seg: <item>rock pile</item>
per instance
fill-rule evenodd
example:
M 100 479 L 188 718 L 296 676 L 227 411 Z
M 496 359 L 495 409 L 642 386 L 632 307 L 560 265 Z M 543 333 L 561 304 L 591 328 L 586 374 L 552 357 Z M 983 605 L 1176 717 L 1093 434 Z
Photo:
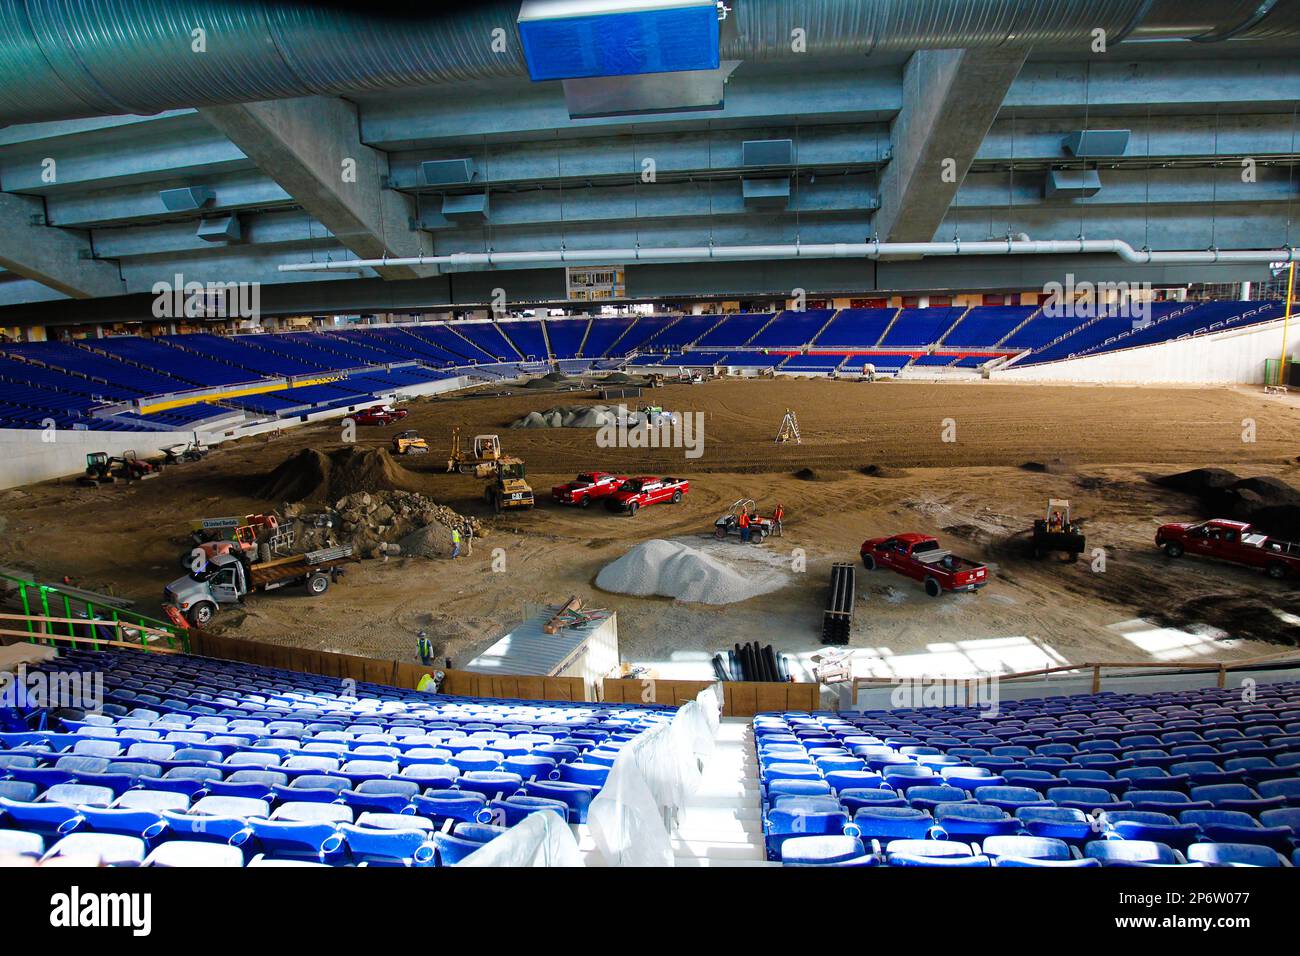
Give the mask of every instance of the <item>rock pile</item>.
M 298 547 L 308 549 L 334 543 L 351 545 L 355 553 L 363 557 L 381 557 L 386 555 L 445 556 L 450 553 L 451 529 L 468 527 L 476 538 L 485 533 L 476 518 L 464 516 L 417 493 L 395 490 L 375 492 L 354 492 L 334 501 L 334 523 L 332 528 L 313 529 L 311 521 L 305 521 Z M 303 518 L 309 509 L 302 503 L 286 503 L 283 510 L 287 518 Z

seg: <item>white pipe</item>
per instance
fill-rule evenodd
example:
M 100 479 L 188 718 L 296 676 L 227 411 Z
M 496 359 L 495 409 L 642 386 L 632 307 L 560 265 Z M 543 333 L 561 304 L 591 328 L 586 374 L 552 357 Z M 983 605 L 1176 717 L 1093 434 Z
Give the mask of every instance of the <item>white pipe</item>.
M 280 272 L 356 271 L 361 268 L 431 265 L 444 266 L 484 266 L 586 263 L 593 264 L 645 261 L 693 261 L 767 259 L 908 257 L 1091 254 L 1113 254 L 1132 264 L 1162 264 L 1264 263 L 1300 261 L 1297 247 L 1248 250 L 1189 250 L 1167 251 L 1135 250 L 1129 243 L 1116 239 L 1094 240 L 1004 240 L 1000 241 L 891 243 L 887 242 L 731 246 L 653 247 L 473 253 L 466 252 L 435 256 L 342 260 L 278 265 Z

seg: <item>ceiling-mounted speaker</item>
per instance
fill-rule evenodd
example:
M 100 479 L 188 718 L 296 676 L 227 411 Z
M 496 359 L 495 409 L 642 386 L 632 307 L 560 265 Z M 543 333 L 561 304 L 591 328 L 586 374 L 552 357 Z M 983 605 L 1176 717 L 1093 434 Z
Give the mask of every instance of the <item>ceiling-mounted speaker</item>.
M 421 163 L 421 174 L 424 184 L 432 186 L 463 185 L 473 182 L 477 174 L 474 159 L 463 158 L 449 160 L 425 161 Z
M 1095 195 L 1102 188 L 1098 171 L 1089 169 L 1087 170 L 1050 170 L 1044 184 L 1044 198 L 1085 198 Z
M 455 195 L 444 196 L 441 213 L 446 219 L 458 222 L 483 222 L 487 220 L 489 215 L 489 199 L 486 193 Z
M 212 218 L 207 218 L 200 221 L 196 233 L 198 238 L 211 242 L 231 242 L 239 240 L 242 235 L 242 227 L 238 216 L 231 214 Z
M 786 166 L 794 165 L 793 141 L 789 139 L 775 139 L 771 140 L 745 141 L 742 144 L 742 165 L 747 167 Z
M 788 205 L 791 191 L 789 178 L 766 178 L 758 179 L 744 178 L 742 182 L 742 194 L 744 205 L 752 209 L 785 209 Z
M 1062 143 L 1064 150 L 1077 157 L 1119 157 L 1125 154 L 1130 137 L 1130 131 L 1125 129 L 1114 130 L 1081 130 L 1070 133 Z
M 193 211 L 202 208 L 213 201 L 215 194 L 211 187 L 205 186 L 188 187 L 160 190 L 159 196 L 166 209 L 173 212 Z

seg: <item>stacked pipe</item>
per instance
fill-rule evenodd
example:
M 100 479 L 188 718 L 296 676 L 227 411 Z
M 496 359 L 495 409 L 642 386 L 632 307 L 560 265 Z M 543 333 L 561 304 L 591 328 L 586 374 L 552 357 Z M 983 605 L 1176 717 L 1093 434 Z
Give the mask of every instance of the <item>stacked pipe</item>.
M 722 681 L 773 682 L 787 682 L 791 680 L 789 658 L 775 653 L 771 645 L 760 647 L 757 641 L 744 644 L 735 644 L 733 650 L 715 654 L 712 660 L 715 676 Z

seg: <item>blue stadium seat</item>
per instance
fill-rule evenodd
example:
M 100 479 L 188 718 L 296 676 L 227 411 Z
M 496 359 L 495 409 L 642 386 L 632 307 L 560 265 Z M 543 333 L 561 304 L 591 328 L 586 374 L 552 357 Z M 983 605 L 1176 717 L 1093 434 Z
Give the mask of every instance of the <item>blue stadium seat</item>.
M 1206 864 L 1210 866 L 1247 867 L 1280 867 L 1284 865 L 1284 861 L 1277 851 L 1264 846 L 1251 844 L 1218 843 L 1198 843 L 1189 847 L 1186 854 L 1189 861 Z
M 1171 815 L 1152 811 L 1133 810 L 1105 811 L 1102 818 L 1107 831 L 1123 839 L 1151 841 L 1166 844 L 1181 850 L 1198 839 L 1201 829 L 1193 823 L 1183 823 Z
M 854 836 L 842 835 L 820 835 L 816 836 L 797 836 L 786 839 L 781 845 L 781 862 L 786 866 L 820 866 L 873 865 L 878 861 L 866 851 L 861 840 Z
M 1186 861 L 1177 851 L 1166 845 L 1150 841 L 1132 840 L 1095 840 L 1085 844 L 1084 853 L 1086 857 L 1098 860 L 1104 866 L 1140 866 L 1163 865 L 1183 865 Z

